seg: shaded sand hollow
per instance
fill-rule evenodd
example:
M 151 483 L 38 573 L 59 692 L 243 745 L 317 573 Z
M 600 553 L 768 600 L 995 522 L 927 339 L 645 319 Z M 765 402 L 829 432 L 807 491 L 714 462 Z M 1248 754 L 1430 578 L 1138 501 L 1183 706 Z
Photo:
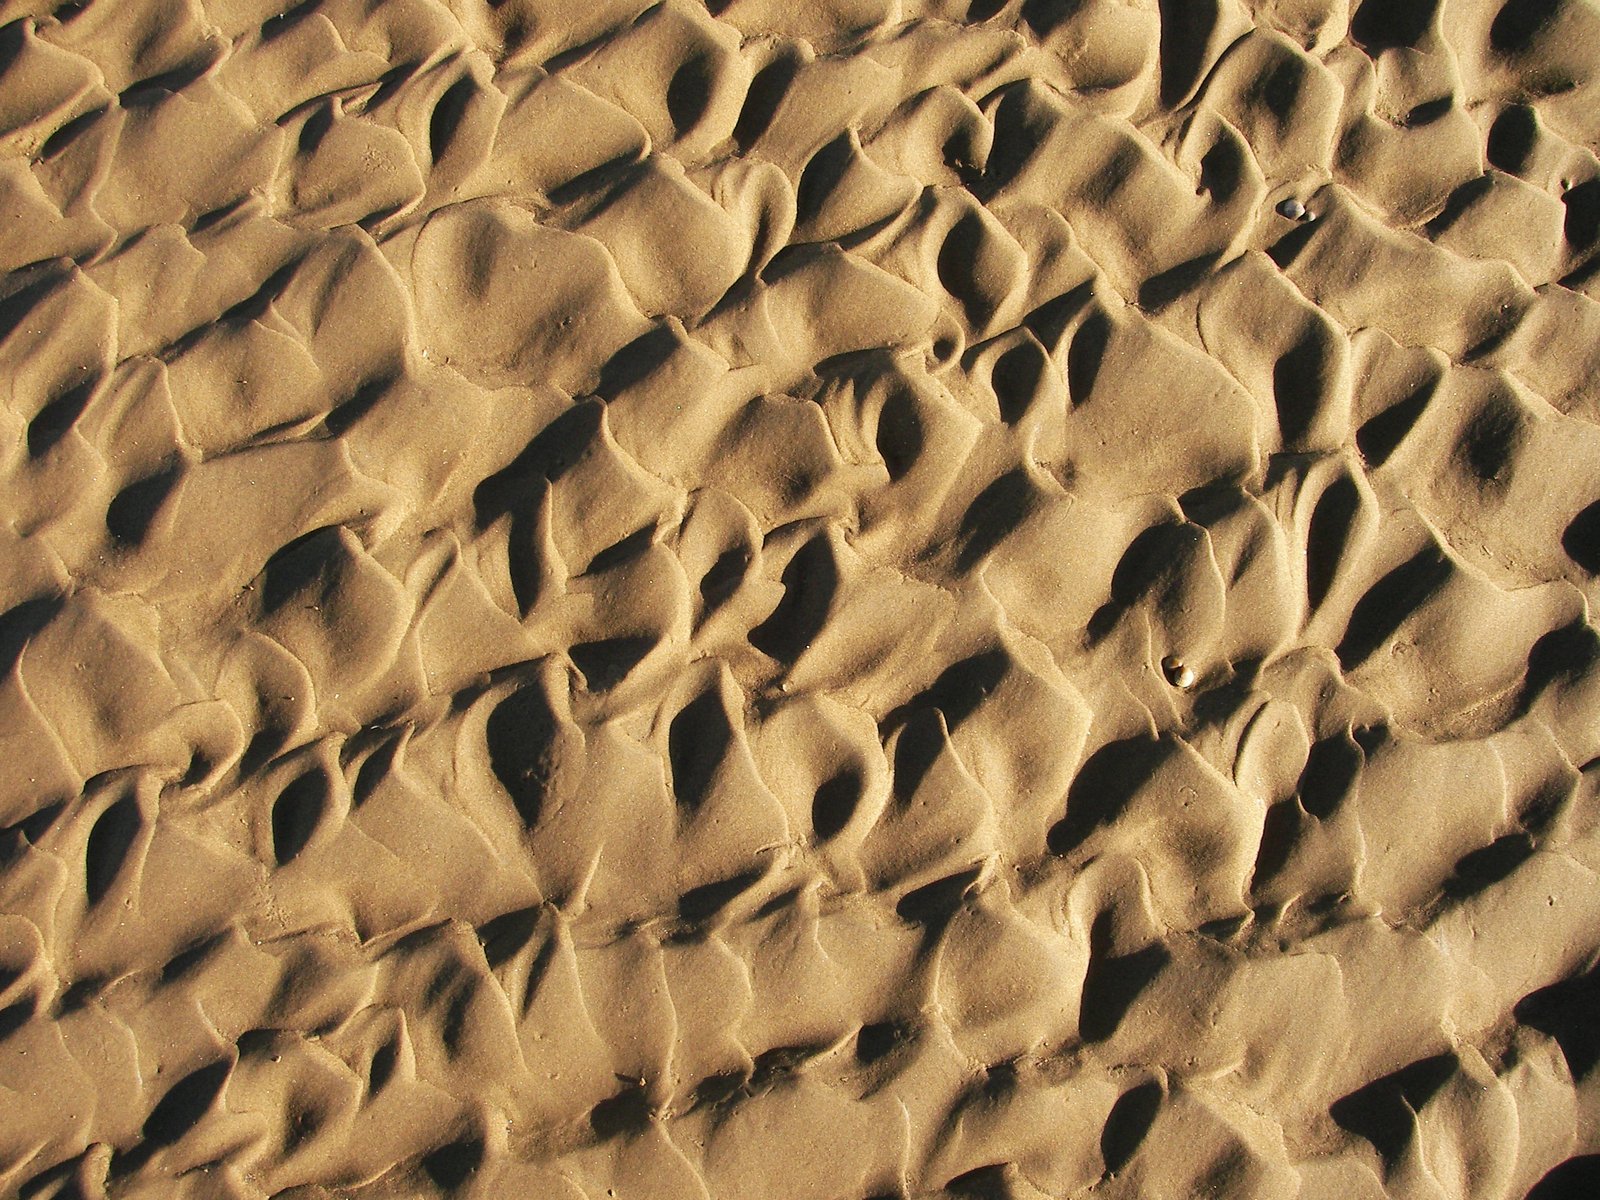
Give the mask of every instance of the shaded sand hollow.
M 1600 1195 L 1600 637 L 1600 4 L 1584 0 L 496 0 L 4 0 L 0 24 L 0 1196 L 49 1197 L 862 1200 L 893 1197 L 1514 1200 Z

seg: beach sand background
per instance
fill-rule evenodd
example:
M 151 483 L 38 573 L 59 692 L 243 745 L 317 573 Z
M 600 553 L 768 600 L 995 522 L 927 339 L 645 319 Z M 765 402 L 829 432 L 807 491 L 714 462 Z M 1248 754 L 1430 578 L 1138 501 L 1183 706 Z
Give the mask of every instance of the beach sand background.
M 0 1194 L 33 1197 L 472 1197 L 833 1200 L 930 1196 L 1472 1200 L 1594 1194 L 1600 1137 L 1600 637 L 1600 8 L 1587 0 L 720 0 L 304 0 L 5 0 L 0 17 Z

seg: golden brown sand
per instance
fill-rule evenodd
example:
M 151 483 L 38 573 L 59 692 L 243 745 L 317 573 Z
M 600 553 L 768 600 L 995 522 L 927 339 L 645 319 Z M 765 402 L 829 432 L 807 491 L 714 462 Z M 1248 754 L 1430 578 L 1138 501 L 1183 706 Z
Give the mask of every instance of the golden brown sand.
M 1600 635 L 1600 4 L 1578 0 L 312 0 L 8 0 L 0 9 L 0 504 L 0 1195 L 42 1197 L 862 1200 L 869 1197 L 1440 1200 L 1600 1195 Z

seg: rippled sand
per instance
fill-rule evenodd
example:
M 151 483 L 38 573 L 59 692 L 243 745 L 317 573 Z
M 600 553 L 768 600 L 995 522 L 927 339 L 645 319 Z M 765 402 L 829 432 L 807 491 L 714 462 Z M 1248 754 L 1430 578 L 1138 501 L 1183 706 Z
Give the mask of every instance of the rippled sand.
M 1600 8 L 1588 0 L 664 0 L 85 0 L 0 7 L 0 754 L 0 1194 L 39 1197 L 865 1200 L 875 1197 L 1514 1200 L 1600 1194 L 1600 636 Z

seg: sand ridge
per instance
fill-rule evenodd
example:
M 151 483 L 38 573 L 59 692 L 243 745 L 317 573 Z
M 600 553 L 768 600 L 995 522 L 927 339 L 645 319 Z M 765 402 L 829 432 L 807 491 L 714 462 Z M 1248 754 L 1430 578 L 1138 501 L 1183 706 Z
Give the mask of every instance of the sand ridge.
M 1600 573 L 1600 11 L 1585 0 L 1009 0 L 505 0 L 19 0 L 0 19 L 0 419 L 6 424 L 0 588 L 0 1193 L 36 1197 L 940 1197 L 1543 1198 L 1593 1179 L 1600 1132 L 1593 1009 L 1600 934 L 1600 642 L 1590 610 Z

